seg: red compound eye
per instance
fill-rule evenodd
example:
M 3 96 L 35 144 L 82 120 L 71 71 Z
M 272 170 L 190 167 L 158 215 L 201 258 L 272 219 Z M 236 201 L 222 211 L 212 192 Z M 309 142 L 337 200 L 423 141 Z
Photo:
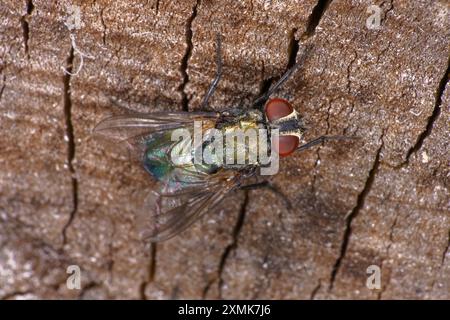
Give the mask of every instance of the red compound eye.
M 278 98 L 274 98 L 269 100 L 265 108 L 265 113 L 269 121 L 274 121 L 287 116 L 293 112 L 294 110 L 290 103 L 283 99 Z M 277 149 L 280 157 L 284 157 L 289 155 L 297 149 L 299 145 L 299 139 L 297 136 L 287 135 L 279 135 L 279 141 L 278 146 L 275 146 Z
M 265 113 L 269 121 L 274 121 L 283 117 L 287 116 L 293 112 L 293 108 L 288 101 L 278 98 L 273 98 L 268 101 L 265 108 Z
M 298 148 L 299 144 L 299 139 L 297 136 L 287 135 L 285 136 L 279 136 L 279 142 L 278 147 L 276 144 L 274 148 L 278 148 L 278 152 L 280 157 L 285 157 L 291 154 Z

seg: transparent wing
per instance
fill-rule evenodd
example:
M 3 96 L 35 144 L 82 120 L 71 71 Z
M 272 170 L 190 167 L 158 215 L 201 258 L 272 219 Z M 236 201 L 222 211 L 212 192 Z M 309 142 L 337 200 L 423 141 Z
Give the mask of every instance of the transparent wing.
M 112 116 L 103 120 L 95 127 L 94 131 L 98 132 L 107 130 L 124 129 L 128 128 L 133 129 L 139 128 L 147 132 L 154 132 L 171 129 L 192 124 L 194 120 L 210 119 L 217 118 L 219 115 L 215 112 L 157 112 L 155 113 L 138 113 Z
M 121 144 L 125 144 L 128 150 L 136 159 L 142 163 L 146 150 L 157 150 L 152 156 L 153 173 L 162 172 L 156 175 L 157 185 L 154 191 L 150 191 L 143 201 L 138 201 L 137 220 L 140 236 L 145 240 L 154 242 L 169 239 L 185 229 L 221 201 L 226 194 L 236 187 L 241 177 L 238 171 L 220 170 L 216 173 L 212 174 L 196 169 L 194 165 L 180 166 L 174 165 L 169 158 L 170 150 L 178 143 L 170 140 L 170 132 L 179 128 L 186 128 L 192 132 L 194 121 L 200 119 L 203 123 L 202 130 L 214 126 L 219 114 L 214 112 L 197 112 L 193 113 L 181 112 L 168 113 L 134 114 L 110 117 L 100 122 L 93 131 L 95 135 L 104 137 L 113 142 L 112 146 L 116 149 Z
M 92 133 L 108 147 L 115 151 L 122 151 L 120 146 L 125 146 L 125 150 L 138 160 L 142 155 L 143 142 L 152 135 L 170 131 L 175 129 L 182 128 L 192 129 L 195 120 L 201 120 L 205 127 L 213 127 L 217 118 L 219 117 L 219 113 L 213 112 L 159 112 L 155 113 L 138 113 L 112 116 L 103 120 L 97 124 Z
M 146 241 L 156 242 L 166 240 L 183 231 L 203 215 L 212 209 L 233 189 L 238 185 L 241 177 L 240 173 L 236 171 L 227 171 L 223 170 L 213 175 L 204 175 L 188 172 L 181 168 L 177 168 L 174 172 L 174 176 L 168 177 L 166 181 L 161 181 L 159 192 L 153 191 L 147 197 L 143 208 L 138 215 L 138 227 L 141 238 Z M 173 183 L 180 184 L 175 188 L 173 188 Z

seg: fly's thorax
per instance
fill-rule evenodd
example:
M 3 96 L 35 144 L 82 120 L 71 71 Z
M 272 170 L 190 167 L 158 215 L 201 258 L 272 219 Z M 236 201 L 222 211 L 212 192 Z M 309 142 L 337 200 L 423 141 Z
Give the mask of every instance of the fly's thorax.
M 220 129 L 226 126 L 241 125 L 241 121 L 243 123 L 249 122 L 247 123 L 262 123 L 266 121 L 262 112 L 256 109 L 247 109 L 249 110 L 241 109 L 229 109 L 222 112 L 216 124 L 216 129 Z
M 268 132 L 266 124 L 261 121 L 259 117 L 253 117 L 251 116 L 243 118 L 237 123 L 232 124 L 225 126 L 222 130 L 224 138 L 224 167 L 229 168 L 241 168 L 249 166 L 259 166 L 260 162 L 260 156 L 261 152 L 267 152 L 267 146 Z M 264 151 L 260 149 L 265 148 Z
M 258 141 L 261 129 L 266 130 L 266 123 L 262 112 L 256 109 L 229 109 L 222 112 L 216 124 L 215 129 L 219 131 L 220 137 L 216 136 L 208 142 L 204 144 L 204 152 L 210 160 L 215 161 L 225 168 L 240 168 L 246 165 L 254 165 L 258 164 Z M 221 146 L 221 153 L 214 152 Z M 267 134 L 265 134 L 263 139 L 267 139 Z

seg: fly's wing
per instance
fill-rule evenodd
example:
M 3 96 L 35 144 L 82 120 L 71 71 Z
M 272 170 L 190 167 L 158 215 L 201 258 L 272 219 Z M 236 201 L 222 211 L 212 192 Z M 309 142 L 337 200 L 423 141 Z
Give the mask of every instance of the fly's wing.
M 155 113 L 140 113 L 112 116 L 101 121 L 93 130 L 94 135 L 102 139 L 105 144 L 110 146 L 110 148 L 116 151 L 124 145 L 131 156 L 141 161 L 145 146 L 145 141 L 153 135 L 171 131 L 176 129 L 183 128 L 192 129 L 195 121 L 202 121 L 205 127 L 213 127 L 219 114 L 215 112 L 159 112 Z
M 184 230 L 219 203 L 228 193 L 238 185 L 240 178 L 239 172 L 222 170 L 213 175 L 200 175 L 190 172 L 185 172 L 183 168 L 178 168 L 173 171 L 173 176 L 167 177 L 167 180 L 161 181 L 160 192 L 153 191 L 146 197 L 144 208 L 138 214 L 138 227 L 141 238 L 146 241 L 155 242 L 166 240 L 176 235 Z M 172 187 L 174 183 L 177 187 Z
M 167 240 L 185 229 L 221 201 L 226 194 L 237 186 L 241 178 L 240 173 L 236 171 L 220 170 L 216 173 L 210 174 L 197 170 L 192 166 L 177 166 L 169 161 L 163 160 L 167 166 L 164 175 L 158 178 L 158 186 L 144 200 L 137 211 L 137 222 L 141 237 L 145 240 L 153 242 Z M 136 114 L 111 117 L 100 122 L 94 130 L 95 134 L 111 139 L 116 142 L 124 143 L 135 158 L 142 162 L 144 153 L 148 145 L 145 143 L 154 138 L 157 148 L 169 152 L 177 142 L 170 141 L 170 132 L 179 128 L 186 128 L 192 132 L 195 120 L 203 120 L 203 130 L 212 127 L 220 114 L 200 112 L 194 113 L 176 112 L 171 113 Z

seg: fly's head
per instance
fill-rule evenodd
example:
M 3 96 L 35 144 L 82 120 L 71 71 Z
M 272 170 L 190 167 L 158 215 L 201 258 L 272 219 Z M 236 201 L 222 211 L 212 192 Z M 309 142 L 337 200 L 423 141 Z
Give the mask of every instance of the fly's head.
M 272 98 L 266 103 L 265 110 L 265 115 L 267 122 L 272 129 L 278 129 L 279 133 L 278 152 L 281 157 L 287 156 L 293 153 L 298 148 L 304 132 L 304 128 L 300 116 L 288 101 L 280 98 Z

